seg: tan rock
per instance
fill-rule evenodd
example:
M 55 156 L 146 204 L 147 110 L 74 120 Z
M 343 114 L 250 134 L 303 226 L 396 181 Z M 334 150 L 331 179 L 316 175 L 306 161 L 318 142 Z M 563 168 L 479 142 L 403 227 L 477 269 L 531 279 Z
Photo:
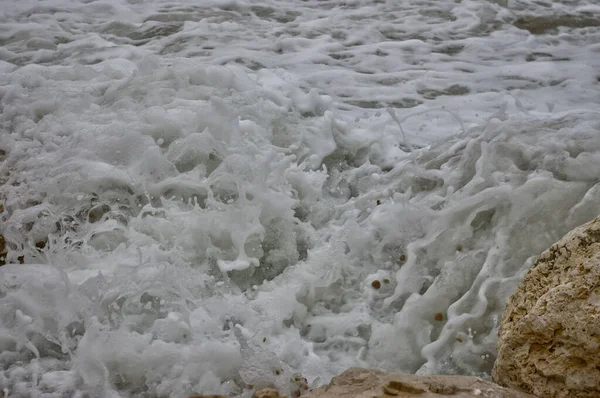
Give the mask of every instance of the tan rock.
M 600 217 L 573 230 L 557 243 L 540 255 L 508 302 L 499 330 L 498 355 L 492 374 L 493 380 L 502 385 L 523 391 L 527 391 L 544 398 L 565 397 L 575 398 L 588 397 L 600 397 Z
M 302 396 L 308 398 L 380 398 L 403 397 L 418 397 L 423 398 L 446 397 L 516 398 L 533 398 L 532 395 L 507 389 L 488 381 L 468 376 L 421 376 L 399 373 L 390 373 L 382 371 L 357 368 L 351 368 L 334 378 L 329 385 L 313 390 Z
M 259 390 L 254 393 L 253 398 L 282 398 L 282 397 L 276 389 L 270 388 L 266 388 Z

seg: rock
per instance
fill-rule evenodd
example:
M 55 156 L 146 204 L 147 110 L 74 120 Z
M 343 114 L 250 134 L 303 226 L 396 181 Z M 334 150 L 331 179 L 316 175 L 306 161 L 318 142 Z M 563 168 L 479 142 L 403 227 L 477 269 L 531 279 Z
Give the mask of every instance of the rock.
M 490 382 L 475 377 L 465 376 L 421 376 L 399 373 L 391 373 L 382 371 L 357 368 L 351 368 L 334 378 L 329 385 L 311 391 L 301 397 L 312 398 L 367 398 L 418 397 L 422 398 L 445 397 L 518 398 L 535 398 L 531 395 L 507 389 Z
M 263 388 L 265 389 L 258 390 L 253 396 L 253 398 L 280 398 L 281 396 L 277 390 L 276 389 L 268 388 Z
M 515 389 L 530 392 L 543 398 L 566 397 L 576 398 L 587 397 L 600 397 L 600 217 L 573 230 L 550 248 L 541 254 L 509 300 L 499 329 L 498 354 L 492 373 L 493 380 L 502 385 Z

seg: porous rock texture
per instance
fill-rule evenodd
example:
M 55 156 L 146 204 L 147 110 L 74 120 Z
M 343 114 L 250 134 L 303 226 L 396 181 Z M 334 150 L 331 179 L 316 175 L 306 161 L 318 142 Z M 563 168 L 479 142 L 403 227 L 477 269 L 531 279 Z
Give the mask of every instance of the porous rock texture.
M 600 398 L 600 217 L 569 232 L 557 243 L 541 254 L 509 300 L 499 329 L 498 354 L 492 373 L 493 380 L 502 385 L 546 398 L 564 397 L 575 398 Z
M 439 398 L 443 397 L 450 398 L 470 397 L 491 398 L 534 398 L 532 395 L 507 389 L 488 381 L 473 377 L 465 376 L 417 376 L 408 374 L 388 372 L 358 368 L 350 368 L 332 380 L 330 384 L 324 387 L 318 388 L 303 394 L 301 398 L 383 398 L 402 397 Z M 278 398 L 279 394 L 273 390 L 264 390 L 256 393 L 254 398 Z

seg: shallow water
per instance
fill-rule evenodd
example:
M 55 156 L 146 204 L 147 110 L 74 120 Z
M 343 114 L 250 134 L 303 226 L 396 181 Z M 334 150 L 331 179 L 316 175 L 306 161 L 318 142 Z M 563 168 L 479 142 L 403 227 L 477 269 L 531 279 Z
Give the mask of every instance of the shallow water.
M 0 125 L 2 225 L 7 251 L 0 272 L 0 386 L 6 397 L 184 397 L 195 393 L 252 396 L 252 386 L 276 385 L 284 390 L 297 390 L 296 372 L 318 386 L 349 366 L 377 367 L 421 374 L 442 373 L 488 376 L 494 361 L 497 326 L 506 300 L 535 257 L 566 232 L 600 213 L 600 8 L 591 1 L 393 1 L 14 1 L 4 1 L 0 21 Z

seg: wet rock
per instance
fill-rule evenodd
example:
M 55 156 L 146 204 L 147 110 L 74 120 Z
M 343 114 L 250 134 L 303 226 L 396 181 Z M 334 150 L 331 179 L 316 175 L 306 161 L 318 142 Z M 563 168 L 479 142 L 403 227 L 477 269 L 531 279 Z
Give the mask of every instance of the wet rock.
M 498 355 L 493 371 L 493 378 L 497 383 L 516 389 L 530 392 L 541 397 L 600 397 L 600 216 L 594 220 L 575 229 L 566 235 L 558 242 L 541 254 L 509 300 L 499 330 Z
M 357 368 L 351 368 L 334 378 L 329 385 L 313 390 L 302 397 L 319 398 L 379 398 L 402 397 L 418 397 L 422 398 L 445 397 L 519 398 L 535 398 L 529 394 L 508 389 L 475 377 L 465 376 L 421 376 L 399 373 L 391 373 L 382 371 Z

